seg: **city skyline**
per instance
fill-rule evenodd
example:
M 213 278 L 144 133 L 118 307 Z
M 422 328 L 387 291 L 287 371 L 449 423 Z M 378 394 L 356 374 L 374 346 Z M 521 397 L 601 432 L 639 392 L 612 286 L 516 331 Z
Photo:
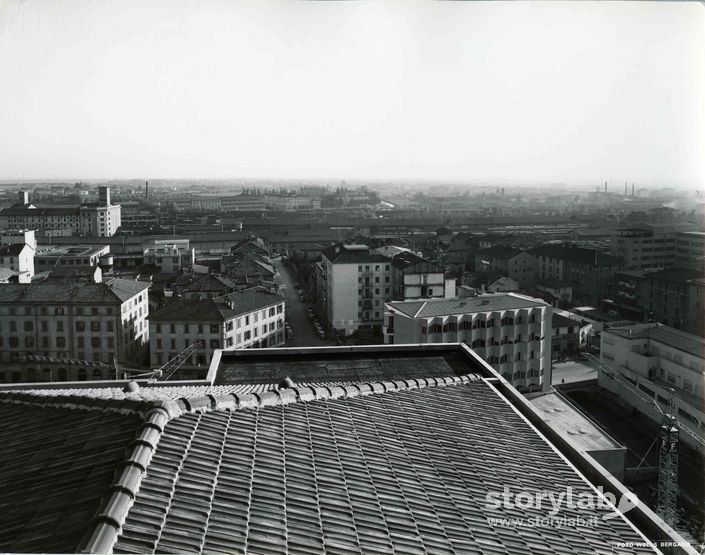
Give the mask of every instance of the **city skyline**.
M 698 188 L 705 179 L 701 152 L 705 151 L 705 53 L 698 47 L 705 35 L 705 9 L 696 3 L 404 4 L 280 4 L 81 2 L 6 2 L 0 10 L 0 65 L 6 69 L 6 84 L 0 92 L 0 118 L 5 122 L 0 137 L 0 181 L 156 178 L 235 179 L 345 179 L 354 180 L 468 182 L 478 184 L 565 183 L 578 186 L 608 182 L 618 191 L 624 181 L 642 186 Z

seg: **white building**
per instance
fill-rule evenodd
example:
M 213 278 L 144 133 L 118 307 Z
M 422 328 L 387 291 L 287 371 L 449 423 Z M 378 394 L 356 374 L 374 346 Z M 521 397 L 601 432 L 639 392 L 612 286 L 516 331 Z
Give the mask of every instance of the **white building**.
M 366 334 L 381 334 L 384 314 L 384 303 L 392 298 L 392 277 L 391 260 L 373 251 L 366 245 L 347 245 L 340 243 L 323 249 L 319 289 L 320 300 L 329 330 L 344 335 L 349 335 L 356 331 Z
M 434 298 L 452 298 L 456 296 L 455 279 L 446 279 L 444 267 L 423 258 L 411 252 L 404 252 L 395 256 L 392 261 L 393 299 L 402 300 Z
M 282 297 L 257 290 L 247 290 L 209 299 L 178 299 L 149 316 L 150 334 L 150 363 L 155 368 L 160 367 L 198 340 L 204 341 L 203 345 L 193 353 L 182 367 L 184 370 L 207 369 L 214 351 L 221 349 L 236 349 L 284 346 L 285 342 L 285 305 Z
M 661 413 L 656 409 L 656 405 L 666 412 L 671 395 L 675 403 L 676 416 L 682 425 L 698 433 L 705 443 L 705 338 L 694 335 L 656 323 L 604 328 L 601 337 L 601 361 L 613 371 L 612 375 L 601 370 L 598 374 L 599 385 L 620 396 L 623 400 L 654 420 L 661 423 Z M 705 447 L 686 433 L 680 433 L 682 440 L 705 453 Z
M 95 268 L 100 264 L 103 257 L 108 257 L 110 253 L 110 245 L 63 245 L 59 246 L 47 245 L 40 245 L 35 256 L 35 266 L 37 272 L 50 271 L 59 268 L 80 268 L 84 269 L 89 268 Z
M 35 229 L 45 236 L 75 236 L 112 237 L 121 225 L 121 206 L 111 204 L 110 187 L 100 186 L 98 203 L 83 203 L 79 205 L 61 206 L 37 206 L 29 202 L 28 194 L 24 191 L 20 192 L 19 202 L 0 212 L 0 227 L 14 229 Z
M 195 248 L 184 247 L 178 244 L 157 244 L 144 249 L 144 263 L 150 265 L 154 265 L 159 273 L 177 273 L 184 268 L 191 267 L 195 262 Z
M 21 230 L 17 231 L 4 231 L 0 236 L 0 267 L 11 273 L 11 279 L 15 279 L 20 283 L 30 283 L 35 274 L 35 256 L 36 246 L 35 232 L 32 230 Z
M 0 288 L 0 381 L 59 381 L 88 379 L 85 369 L 92 363 L 103 363 L 95 369 L 106 368 L 116 358 L 121 362 L 143 363 L 147 350 L 149 332 L 146 319 L 148 314 L 148 283 L 113 278 L 105 283 L 49 281 L 29 284 L 3 284 Z M 109 378 L 107 371 L 98 376 L 93 374 L 92 379 Z
M 448 299 L 386 302 L 384 337 L 386 343 L 395 344 L 442 343 L 464 342 L 482 357 L 520 391 L 549 391 L 551 386 L 551 306 L 540 300 L 513 293 Z

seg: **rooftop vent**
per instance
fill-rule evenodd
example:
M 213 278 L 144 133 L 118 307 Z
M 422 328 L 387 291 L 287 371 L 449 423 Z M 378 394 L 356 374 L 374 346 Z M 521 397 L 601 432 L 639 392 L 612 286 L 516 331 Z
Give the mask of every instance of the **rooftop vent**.
M 287 389 L 292 388 L 296 385 L 295 384 L 291 378 L 287 376 L 278 384 L 278 389 Z
M 123 392 L 128 393 L 138 393 L 140 389 L 140 387 L 138 383 L 134 381 L 131 381 L 127 383 L 123 389 Z

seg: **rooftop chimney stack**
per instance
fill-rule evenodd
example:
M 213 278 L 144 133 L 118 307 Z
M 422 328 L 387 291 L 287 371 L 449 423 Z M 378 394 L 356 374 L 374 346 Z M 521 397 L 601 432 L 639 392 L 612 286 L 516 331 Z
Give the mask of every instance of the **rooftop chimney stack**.
M 23 205 L 25 205 L 29 204 L 29 192 L 27 191 L 20 191 L 19 194 L 19 203 Z

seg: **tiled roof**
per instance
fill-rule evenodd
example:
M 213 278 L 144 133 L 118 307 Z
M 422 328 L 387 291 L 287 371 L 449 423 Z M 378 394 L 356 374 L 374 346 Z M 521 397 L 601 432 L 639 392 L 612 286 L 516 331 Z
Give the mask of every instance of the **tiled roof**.
M 5 284 L 0 290 L 0 303 L 47 304 L 78 303 L 114 303 L 117 299 L 122 303 L 137 294 L 148 289 L 151 284 L 144 282 L 114 278 L 100 284 L 90 283 L 67 283 L 60 281 L 44 281 L 39 283 L 25 284 Z
M 246 314 L 250 312 L 284 302 L 283 298 L 277 295 L 268 293 L 258 290 L 247 290 L 235 292 L 219 297 L 211 299 L 177 299 L 154 313 L 149 315 L 148 319 L 152 322 L 222 322 L 242 314 Z
M 548 511 L 537 508 L 493 508 L 487 505 L 486 494 L 551 492 L 596 493 L 590 485 L 496 390 L 475 374 L 459 377 L 366 383 L 347 386 L 299 387 L 256 394 L 208 393 L 202 396 L 165 401 L 94 399 L 74 395 L 49 397 L 27 393 L 0 393 L 0 445 L 12 447 L 13 459 L 0 458 L 0 508 L 0 547 L 8 551 L 149 553 L 158 552 L 201 553 L 381 553 L 580 553 L 613 552 L 618 542 L 644 543 L 644 538 L 621 516 L 605 521 L 609 508 L 562 508 L 555 517 L 596 519 L 590 526 L 526 527 L 509 522 L 497 525 L 488 519 L 545 517 Z M 633 547 L 630 552 L 654 552 L 646 547 Z
M 19 256 L 23 249 L 28 245 L 16 243 L 12 244 L 4 245 L 0 246 L 0 256 Z
M 404 273 L 442 273 L 445 271 L 444 267 L 417 255 L 409 251 L 395 255 L 392 261 L 392 265 L 400 269 Z
M 236 284 L 226 277 L 212 274 L 208 274 L 195 280 L 183 290 L 186 292 L 199 292 L 204 291 L 208 292 L 219 291 L 224 291 L 234 290 Z
M 322 252 L 324 257 L 333 263 L 344 263 L 348 264 L 361 263 L 368 263 L 375 262 L 388 263 L 389 259 L 383 255 L 376 252 L 372 251 L 365 245 L 366 248 L 362 249 L 360 245 L 347 245 L 340 243 L 327 247 Z
M 459 315 L 480 312 L 497 311 L 546 306 L 542 300 L 511 293 L 506 294 L 492 294 L 461 298 L 430 300 L 421 302 L 417 301 L 398 301 L 387 303 L 388 307 L 399 311 L 413 318 L 425 318 L 437 316 Z

